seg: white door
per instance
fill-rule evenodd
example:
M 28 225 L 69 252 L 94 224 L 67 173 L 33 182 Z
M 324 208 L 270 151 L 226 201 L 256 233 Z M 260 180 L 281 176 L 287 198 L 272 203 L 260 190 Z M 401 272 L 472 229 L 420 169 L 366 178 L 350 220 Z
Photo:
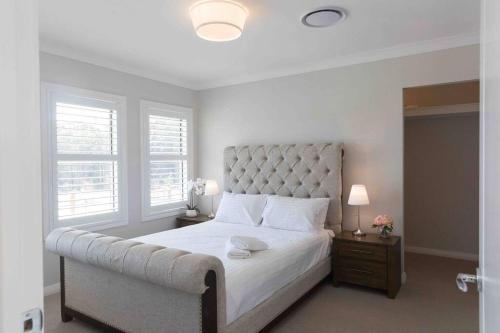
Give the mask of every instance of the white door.
M 457 283 L 463 291 L 467 291 L 467 283 L 478 283 L 480 295 L 480 329 L 481 333 L 500 332 L 500 326 L 500 0 L 482 0 L 481 21 L 481 101 L 480 124 L 480 247 L 480 258 L 478 276 L 463 274 L 457 275 Z
M 481 332 L 500 332 L 500 326 L 500 0 L 482 0 L 481 72 L 481 161 L 480 228 L 480 265 L 482 288 L 480 295 L 480 320 Z
M 32 309 L 41 309 L 43 301 L 42 261 L 41 176 L 40 138 L 38 42 L 38 0 L 0 0 L 0 198 L 0 333 L 39 332 L 37 322 L 42 318 L 36 311 L 32 318 L 23 317 L 25 312 Z

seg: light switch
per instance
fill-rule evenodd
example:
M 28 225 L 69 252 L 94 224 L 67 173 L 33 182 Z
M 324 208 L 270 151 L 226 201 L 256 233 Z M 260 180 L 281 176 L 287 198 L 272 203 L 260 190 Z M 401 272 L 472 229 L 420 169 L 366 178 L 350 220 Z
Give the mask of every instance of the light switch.
M 21 328 L 20 332 L 25 333 L 41 333 L 42 331 L 43 320 L 42 313 L 42 309 L 36 308 L 26 312 L 22 314 L 21 323 Z

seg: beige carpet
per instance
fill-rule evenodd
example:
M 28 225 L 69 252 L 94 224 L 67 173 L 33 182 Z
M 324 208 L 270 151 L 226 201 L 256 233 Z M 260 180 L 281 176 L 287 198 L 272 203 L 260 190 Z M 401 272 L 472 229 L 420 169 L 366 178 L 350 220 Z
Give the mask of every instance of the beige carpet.
M 472 262 L 412 254 L 406 254 L 406 263 L 407 283 L 403 286 L 395 300 L 389 299 L 379 292 L 361 288 L 343 285 L 338 288 L 332 287 L 330 283 L 324 283 L 314 290 L 312 294 L 289 312 L 285 318 L 273 327 L 272 332 L 312 332 L 319 333 L 323 332 L 348 333 L 354 332 L 387 333 L 396 332 L 417 333 L 471 333 L 478 332 L 478 295 L 473 289 L 467 294 L 459 292 L 455 285 L 455 277 L 458 272 L 474 273 L 476 264 Z M 60 321 L 59 308 L 59 294 L 45 298 L 46 326 L 45 333 L 77 333 L 100 332 L 76 320 L 65 324 Z

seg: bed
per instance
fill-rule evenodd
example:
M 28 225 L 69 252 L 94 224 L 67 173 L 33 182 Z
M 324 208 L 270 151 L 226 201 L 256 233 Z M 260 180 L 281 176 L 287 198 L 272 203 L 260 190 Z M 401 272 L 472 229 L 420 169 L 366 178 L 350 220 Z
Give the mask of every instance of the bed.
M 308 233 L 211 221 L 193 226 L 148 235 L 129 240 L 68 228 L 55 229 L 47 238 L 46 247 L 61 256 L 61 313 L 63 322 L 78 317 L 110 332 L 257 332 L 263 329 L 323 279 L 331 272 L 330 244 L 333 233 L 341 231 L 342 167 L 343 149 L 340 143 L 237 146 L 224 149 L 224 190 L 232 193 L 277 195 L 304 198 L 330 198 L 324 230 Z M 245 260 L 231 260 L 226 257 L 222 246 L 226 239 L 235 234 L 253 236 L 263 240 L 271 246 L 269 250 L 262 251 Z

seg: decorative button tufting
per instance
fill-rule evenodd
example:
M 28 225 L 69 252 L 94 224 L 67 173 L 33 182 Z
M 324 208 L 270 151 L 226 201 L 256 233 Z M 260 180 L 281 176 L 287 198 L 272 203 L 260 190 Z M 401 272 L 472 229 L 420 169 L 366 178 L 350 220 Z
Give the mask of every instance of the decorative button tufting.
M 276 145 L 244 146 L 228 147 L 224 152 L 224 179 L 229 184 L 224 184 L 224 188 L 233 193 L 272 194 L 290 197 L 298 197 L 309 198 L 322 197 L 335 198 L 330 204 L 328 225 L 338 224 L 341 219 L 340 201 L 336 182 L 332 182 L 331 176 L 338 176 L 338 166 L 341 162 L 341 144 L 298 144 L 296 145 Z

